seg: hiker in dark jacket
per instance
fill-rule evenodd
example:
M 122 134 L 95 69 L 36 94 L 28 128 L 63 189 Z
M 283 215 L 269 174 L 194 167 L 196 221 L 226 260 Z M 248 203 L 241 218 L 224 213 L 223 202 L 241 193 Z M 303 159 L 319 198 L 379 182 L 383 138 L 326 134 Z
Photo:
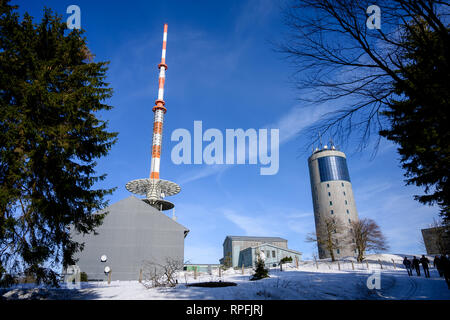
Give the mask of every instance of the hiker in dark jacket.
M 424 271 L 424 272 L 426 278 L 430 278 L 429 269 L 428 265 L 430 262 L 423 254 L 420 260 L 421 265 L 422 264 Z
M 406 256 L 403 261 L 403 265 L 404 264 L 409 276 L 412 276 L 411 261 L 408 260 Z
M 445 255 L 441 255 L 440 260 L 441 267 L 443 271 L 444 277 L 448 287 L 449 290 L 450 288 L 450 262 L 446 256 Z
M 436 268 L 438 272 L 440 277 L 444 276 L 443 275 L 443 273 L 441 261 L 439 257 L 440 256 L 435 256 L 435 259 L 433 260 L 433 264 L 435 268 Z
M 417 275 L 420 276 L 420 267 L 419 260 L 415 257 L 417 256 L 413 256 L 412 265 L 412 266 L 416 271 Z

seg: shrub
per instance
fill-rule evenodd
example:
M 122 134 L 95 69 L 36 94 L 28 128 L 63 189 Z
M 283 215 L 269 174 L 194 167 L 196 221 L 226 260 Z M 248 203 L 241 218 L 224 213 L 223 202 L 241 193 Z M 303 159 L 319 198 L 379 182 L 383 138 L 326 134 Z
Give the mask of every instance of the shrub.
M 80 281 L 82 282 L 86 282 L 88 281 L 88 277 L 86 273 L 85 272 L 81 272 L 80 277 Z
M 285 257 L 280 260 L 280 264 L 289 263 L 287 262 L 292 262 L 293 260 L 291 256 L 287 257 Z
M 256 266 L 255 273 L 250 280 L 257 280 L 269 277 L 268 273 L 269 271 L 266 267 L 265 269 L 265 264 L 263 260 L 259 258 L 256 263 Z

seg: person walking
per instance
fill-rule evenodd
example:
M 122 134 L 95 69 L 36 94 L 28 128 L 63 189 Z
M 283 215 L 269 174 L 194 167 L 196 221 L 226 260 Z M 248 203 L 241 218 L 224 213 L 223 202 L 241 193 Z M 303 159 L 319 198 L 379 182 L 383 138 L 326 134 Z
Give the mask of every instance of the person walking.
M 417 256 L 413 256 L 412 265 L 412 267 L 416 270 L 417 276 L 420 276 L 420 267 L 419 260 L 415 257 Z
M 435 256 L 434 261 L 433 259 L 433 264 L 434 266 L 437 270 L 439 274 L 439 277 L 442 277 L 443 276 L 443 272 L 440 258 L 438 257 L 440 256 Z
M 425 276 L 426 278 L 430 278 L 429 269 L 428 264 L 430 263 L 429 259 L 427 259 L 423 254 L 420 260 L 421 265 L 422 264 L 424 271 Z
M 450 262 L 446 256 L 445 255 L 441 255 L 440 260 L 440 262 L 444 277 L 448 287 L 449 290 L 450 288 Z
M 408 260 L 407 257 L 404 257 L 403 264 L 404 264 L 408 274 L 408 276 L 412 276 L 411 261 Z

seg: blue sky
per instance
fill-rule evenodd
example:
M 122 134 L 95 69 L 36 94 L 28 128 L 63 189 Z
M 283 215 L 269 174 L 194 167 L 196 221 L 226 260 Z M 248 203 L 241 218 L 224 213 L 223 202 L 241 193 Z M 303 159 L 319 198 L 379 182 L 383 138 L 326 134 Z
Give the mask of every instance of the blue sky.
M 161 168 L 161 178 L 177 182 L 182 188 L 179 194 L 168 199 L 176 204 L 176 220 L 191 230 L 185 241 L 185 259 L 193 263 L 217 263 L 222 256 L 222 243 L 227 235 L 279 236 L 287 239 L 290 248 L 303 252 L 305 258 L 310 258 L 315 251 L 314 246 L 305 242 L 306 234 L 315 230 L 307 160 L 309 154 L 301 151 L 308 142 L 304 129 L 336 106 L 329 103 L 305 108 L 297 99 L 299 94 L 289 79 L 295 70 L 283 56 L 275 51 L 272 42 L 282 39 L 287 30 L 281 20 L 280 1 L 259 0 L 235 1 L 67 1 L 55 0 L 51 1 L 12 1 L 20 6 L 20 12 L 28 11 L 34 18 L 41 18 L 43 6 L 50 7 L 67 19 L 66 9 L 71 3 L 81 7 L 81 27 L 85 29 L 89 47 L 96 56 L 95 61 L 111 61 L 107 80 L 115 92 L 108 103 L 116 108 L 100 116 L 109 121 L 110 130 L 119 132 L 118 141 L 107 157 L 98 161 L 98 172 L 109 174 L 102 187 L 119 187 L 109 199 L 111 204 L 132 195 L 124 188 L 128 181 L 149 176 L 151 139 L 153 114 L 151 109 L 157 96 L 158 82 L 158 69 L 161 53 L 163 24 L 168 23 L 167 65 L 165 100 L 168 111 L 165 118 Z M 371 150 L 356 153 L 350 142 L 345 149 L 359 216 L 372 218 L 378 223 L 387 237 L 393 253 L 421 253 L 420 229 L 428 226 L 438 215 L 438 208 L 424 206 L 413 200 L 413 195 L 421 192 L 419 188 L 404 185 L 403 172 L 399 165 L 396 147 L 384 140 L 374 160 Z M 225 129 L 276 128 L 280 129 L 280 168 L 277 175 L 265 176 L 259 174 L 259 165 L 239 165 L 221 166 L 172 164 L 170 153 L 176 143 L 170 140 L 171 133 L 178 128 L 185 128 L 192 132 L 194 120 L 202 120 L 204 130 L 215 127 L 225 133 Z

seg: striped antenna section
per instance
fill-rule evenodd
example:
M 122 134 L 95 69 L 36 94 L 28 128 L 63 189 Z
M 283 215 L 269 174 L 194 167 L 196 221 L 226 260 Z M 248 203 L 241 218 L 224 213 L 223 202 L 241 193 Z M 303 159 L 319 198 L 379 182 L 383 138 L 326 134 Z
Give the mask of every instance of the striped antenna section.
M 151 168 L 150 179 L 159 179 L 160 163 L 163 125 L 164 115 L 167 111 L 165 107 L 164 96 L 165 70 L 167 70 L 167 66 L 165 62 L 166 58 L 166 54 L 167 34 L 168 25 L 164 24 L 163 44 L 161 62 L 158 66 L 160 71 L 159 76 L 159 82 L 158 97 L 153 108 L 154 114 L 153 130 L 152 147 L 152 155 Z

